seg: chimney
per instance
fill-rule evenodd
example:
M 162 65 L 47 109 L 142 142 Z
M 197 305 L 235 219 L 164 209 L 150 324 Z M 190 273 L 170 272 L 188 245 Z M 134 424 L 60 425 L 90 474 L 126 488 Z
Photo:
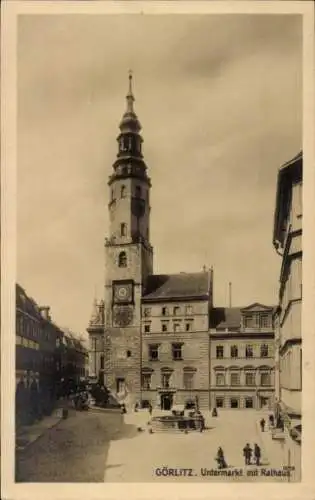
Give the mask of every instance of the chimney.
M 41 314 L 43 318 L 44 319 L 48 321 L 52 320 L 51 319 L 49 312 L 50 311 L 50 307 L 48 306 L 43 306 L 39 308 Z
M 232 305 L 232 284 L 233 283 L 229 282 L 229 306 L 231 309 Z

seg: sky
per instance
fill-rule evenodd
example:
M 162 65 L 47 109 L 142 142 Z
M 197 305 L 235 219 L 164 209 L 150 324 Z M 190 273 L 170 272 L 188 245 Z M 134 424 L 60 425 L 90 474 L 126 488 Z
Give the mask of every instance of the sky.
M 80 15 L 20 16 L 18 25 L 17 210 L 17 280 L 40 305 L 50 305 L 53 322 L 85 336 L 95 296 L 102 299 L 104 279 L 104 239 L 107 235 L 109 190 L 107 183 L 117 152 L 118 125 L 125 108 L 129 69 L 133 69 L 134 79 L 135 109 L 143 127 L 143 153 L 152 182 L 151 197 L 151 242 L 154 248 L 154 273 L 199 272 L 203 265 L 214 267 L 214 306 L 228 306 L 228 283 L 232 281 L 232 306 L 245 306 L 257 301 L 266 304 L 277 304 L 280 259 L 272 245 L 272 235 L 277 173 L 279 167 L 298 153 L 302 146 L 302 26 L 300 17 L 291 15 Z

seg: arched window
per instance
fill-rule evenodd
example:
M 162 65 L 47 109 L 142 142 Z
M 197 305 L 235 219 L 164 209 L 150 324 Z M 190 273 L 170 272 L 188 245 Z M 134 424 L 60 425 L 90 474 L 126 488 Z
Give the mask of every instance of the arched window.
M 141 198 L 141 194 L 142 194 L 141 190 L 141 186 L 136 186 L 135 193 L 136 198 Z
M 123 185 L 121 187 L 121 198 L 125 198 L 126 196 L 126 187 L 127 186 Z
M 127 257 L 126 252 L 122 251 L 124 252 L 120 252 L 118 260 L 118 263 L 119 267 L 127 267 Z
M 125 223 L 121 223 L 121 236 L 126 236 L 127 231 L 127 227 Z

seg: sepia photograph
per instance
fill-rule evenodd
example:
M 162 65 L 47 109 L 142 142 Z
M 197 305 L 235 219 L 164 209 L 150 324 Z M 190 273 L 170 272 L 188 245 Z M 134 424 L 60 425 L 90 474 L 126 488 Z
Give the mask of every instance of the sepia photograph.
M 142 11 L 98 12 L 64 12 L 57 7 L 52 15 L 42 8 L 37 14 L 22 12 L 16 17 L 16 272 L 14 286 L 13 374 L 14 482 L 23 486 L 32 483 L 153 483 L 184 484 L 297 483 L 302 482 L 302 403 L 304 351 L 302 341 L 304 225 L 303 161 L 304 157 L 303 118 L 303 13 L 193 12 L 149 15 Z

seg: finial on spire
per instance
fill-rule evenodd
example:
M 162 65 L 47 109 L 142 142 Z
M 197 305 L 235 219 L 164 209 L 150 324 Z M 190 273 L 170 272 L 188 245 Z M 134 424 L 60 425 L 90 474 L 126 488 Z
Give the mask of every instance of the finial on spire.
M 132 70 L 129 70 L 128 74 L 129 82 L 129 94 L 133 95 L 132 94 L 132 82 L 133 74 Z
M 127 112 L 134 112 L 133 107 L 134 98 L 132 90 L 132 84 L 133 74 L 132 70 L 129 70 L 128 75 L 129 81 L 129 85 L 127 97 Z

